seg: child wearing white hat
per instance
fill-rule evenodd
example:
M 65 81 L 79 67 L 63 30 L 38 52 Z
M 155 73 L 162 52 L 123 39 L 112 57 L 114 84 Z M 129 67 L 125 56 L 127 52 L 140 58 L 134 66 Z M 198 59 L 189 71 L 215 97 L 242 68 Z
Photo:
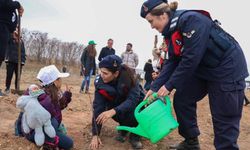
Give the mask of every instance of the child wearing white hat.
M 62 82 L 61 78 L 68 77 L 70 73 L 62 73 L 53 65 L 49 65 L 51 66 L 46 66 L 40 69 L 39 74 L 38 72 L 37 78 L 41 83 L 41 87 L 44 91 L 45 92 L 38 96 L 38 100 L 42 107 L 43 107 L 50 113 L 51 117 L 51 122 L 56 132 L 56 134 L 55 138 L 50 138 L 50 137 L 46 135 L 45 138 L 45 142 L 43 146 L 46 147 L 52 148 L 67 149 L 71 149 L 73 146 L 73 140 L 64 133 L 60 131 L 60 125 L 62 121 L 62 110 L 67 107 L 68 103 L 72 102 L 71 101 L 72 94 L 70 90 L 66 84 L 66 88 L 65 93 L 61 91 Z M 34 137 L 35 133 L 32 129 L 29 134 L 24 134 L 25 137 L 29 140 L 33 142 L 34 142 Z M 21 118 L 23 117 L 18 117 Z

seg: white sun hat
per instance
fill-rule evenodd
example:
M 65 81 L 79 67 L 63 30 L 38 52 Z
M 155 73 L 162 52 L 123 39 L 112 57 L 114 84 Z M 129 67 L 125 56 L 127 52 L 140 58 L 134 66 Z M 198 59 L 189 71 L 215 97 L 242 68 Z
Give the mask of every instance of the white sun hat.
M 67 73 L 63 73 L 59 72 L 59 71 L 56 67 L 55 65 L 49 65 L 51 66 L 46 66 L 40 69 L 39 74 L 38 72 L 37 79 L 39 79 L 41 81 L 43 86 L 44 86 L 48 85 L 52 83 L 59 78 L 67 77 L 71 74 Z

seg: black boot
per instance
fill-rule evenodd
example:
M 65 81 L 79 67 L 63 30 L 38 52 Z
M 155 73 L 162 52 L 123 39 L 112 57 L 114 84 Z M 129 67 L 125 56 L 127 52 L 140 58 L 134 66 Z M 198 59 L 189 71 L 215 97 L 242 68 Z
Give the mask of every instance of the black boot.
M 246 107 L 249 103 L 250 105 L 250 102 L 248 98 L 245 96 L 247 95 L 244 96 L 245 101 L 245 105 Z
M 129 138 L 129 142 L 130 142 L 133 149 L 142 149 L 143 148 L 142 144 L 140 140 L 140 136 L 136 135 L 137 134 L 130 133 Z
M 186 139 L 180 143 L 176 145 L 171 146 L 169 147 L 170 149 L 181 150 L 200 150 L 200 147 L 198 138 L 197 137 L 195 138 Z
M 122 143 L 125 142 L 126 138 L 128 132 L 127 131 L 119 130 L 117 136 L 115 137 L 115 141 L 116 140 Z
M 250 104 L 250 101 L 246 101 L 245 103 L 245 107 L 246 106 Z

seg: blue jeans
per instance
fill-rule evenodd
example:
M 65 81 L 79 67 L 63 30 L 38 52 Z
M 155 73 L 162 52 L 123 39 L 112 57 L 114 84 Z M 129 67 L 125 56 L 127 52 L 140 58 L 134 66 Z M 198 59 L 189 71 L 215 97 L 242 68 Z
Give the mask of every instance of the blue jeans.
M 89 89 L 91 76 L 93 73 L 93 69 L 90 70 L 88 75 L 85 75 L 84 79 L 83 79 L 81 87 L 81 91 L 85 90 L 84 89 L 85 84 L 86 86 L 86 91 L 90 90 Z
M 73 147 L 73 140 L 69 137 L 61 132 L 58 131 L 58 127 L 59 127 L 58 121 L 54 118 L 52 118 L 51 121 L 52 125 L 54 128 L 56 132 L 56 136 L 59 137 L 59 141 L 57 146 L 61 149 L 69 150 L 70 149 Z M 35 132 L 33 131 L 28 135 L 26 135 L 26 138 L 30 141 L 34 143 L 35 143 L 34 138 Z M 51 138 L 45 134 L 45 142 L 53 143 L 55 142 L 55 138 Z

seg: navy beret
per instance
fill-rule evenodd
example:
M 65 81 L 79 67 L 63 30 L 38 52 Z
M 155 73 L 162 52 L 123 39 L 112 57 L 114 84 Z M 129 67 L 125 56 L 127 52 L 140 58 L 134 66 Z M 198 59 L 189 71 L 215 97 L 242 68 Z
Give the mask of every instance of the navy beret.
M 141 8 L 141 17 L 144 18 L 145 18 L 148 13 L 154 8 L 162 3 L 168 3 L 168 0 L 148 0 L 144 2 Z
M 119 56 L 115 55 L 109 55 L 105 57 L 104 57 L 99 64 L 99 68 L 105 68 L 110 69 L 110 70 L 115 72 L 116 71 L 120 69 L 122 62 L 122 60 Z

